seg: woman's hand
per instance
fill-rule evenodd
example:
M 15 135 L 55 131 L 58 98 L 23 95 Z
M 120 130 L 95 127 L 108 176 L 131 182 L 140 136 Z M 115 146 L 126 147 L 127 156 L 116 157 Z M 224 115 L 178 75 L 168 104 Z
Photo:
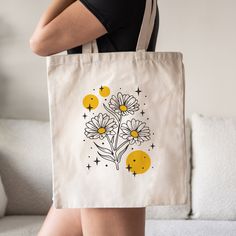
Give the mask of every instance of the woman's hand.
M 86 43 L 103 35 L 107 33 L 106 29 L 100 21 L 79 1 L 71 0 L 54 0 L 43 14 L 30 40 L 30 47 L 35 54 L 42 56 L 48 56 Z

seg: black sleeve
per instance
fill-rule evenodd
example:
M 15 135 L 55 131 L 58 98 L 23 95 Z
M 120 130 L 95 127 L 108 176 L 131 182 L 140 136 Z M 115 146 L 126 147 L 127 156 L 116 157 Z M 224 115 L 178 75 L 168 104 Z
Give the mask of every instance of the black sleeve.
M 103 25 L 109 33 L 110 33 L 116 30 L 125 26 L 127 22 L 126 22 L 129 17 L 128 18 L 129 5 L 128 7 L 129 2 L 133 2 L 132 1 L 122 0 L 80 0 L 80 2 L 86 6 L 88 10 L 90 10 Z

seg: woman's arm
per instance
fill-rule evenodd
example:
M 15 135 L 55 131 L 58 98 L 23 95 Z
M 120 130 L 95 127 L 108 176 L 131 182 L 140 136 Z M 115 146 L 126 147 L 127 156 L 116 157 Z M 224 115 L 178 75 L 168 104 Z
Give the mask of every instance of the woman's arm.
M 41 56 L 47 56 L 81 45 L 86 43 L 107 33 L 106 29 L 100 21 L 78 0 L 53 0 L 49 7 L 42 15 L 30 40 L 30 46 L 33 52 Z

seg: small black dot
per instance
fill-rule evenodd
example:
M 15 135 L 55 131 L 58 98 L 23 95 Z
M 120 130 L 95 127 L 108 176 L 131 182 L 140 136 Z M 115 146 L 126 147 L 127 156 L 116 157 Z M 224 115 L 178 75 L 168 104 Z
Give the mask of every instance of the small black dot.
M 154 136 L 154 131 L 153 134 Z
M 141 168 L 144 169 L 144 167 Z
M 120 89 L 121 89 L 121 88 L 120 87 Z
M 152 168 L 154 168 L 153 165 Z
M 106 98 L 105 101 L 107 100 Z
M 92 90 L 95 91 L 95 89 Z
M 134 149 L 133 147 L 132 150 Z
M 143 157 L 146 158 L 146 156 Z
M 143 104 L 146 105 L 146 103 Z
M 147 95 L 144 96 L 147 97 Z
M 93 148 L 91 147 L 90 147 L 91 149 Z
M 84 139 L 83 141 L 85 141 Z
M 149 120 L 149 118 L 146 119 Z
M 101 143 L 104 145 L 104 142 Z
M 89 158 L 91 157 L 89 156 L 88 156 Z
M 150 151 L 150 149 L 147 150 Z
M 107 167 L 109 165 L 106 164 L 105 166 Z
M 93 98 L 90 99 L 93 100 Z
M 133 161 L 135 162 L 137 160 L 134 159 Z

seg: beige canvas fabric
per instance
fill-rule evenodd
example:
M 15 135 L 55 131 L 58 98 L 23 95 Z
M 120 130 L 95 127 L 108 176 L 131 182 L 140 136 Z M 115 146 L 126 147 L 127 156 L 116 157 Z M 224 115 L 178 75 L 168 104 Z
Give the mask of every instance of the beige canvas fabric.
M 150 52 L 146 51 L 151 32 L 148 27 L 153 27 L 153 21 L 155 14 L 156 0 L 152 6 L 152 0 L 147 0 L 143 22 L 140 33 L 136 51 L 101 53 L 97 52 L 96 40 L 84 45 L 82 54 L 56 55 L 47 58 L 49 108 L 51 133 L 53 184 L 53 204 L 57 208 L 108 207 L 144 207 L 150 205 L 178 205 L 187 203 L 187 161 L 186 157 L 184 101 L 184 70 L 182 52 Z

